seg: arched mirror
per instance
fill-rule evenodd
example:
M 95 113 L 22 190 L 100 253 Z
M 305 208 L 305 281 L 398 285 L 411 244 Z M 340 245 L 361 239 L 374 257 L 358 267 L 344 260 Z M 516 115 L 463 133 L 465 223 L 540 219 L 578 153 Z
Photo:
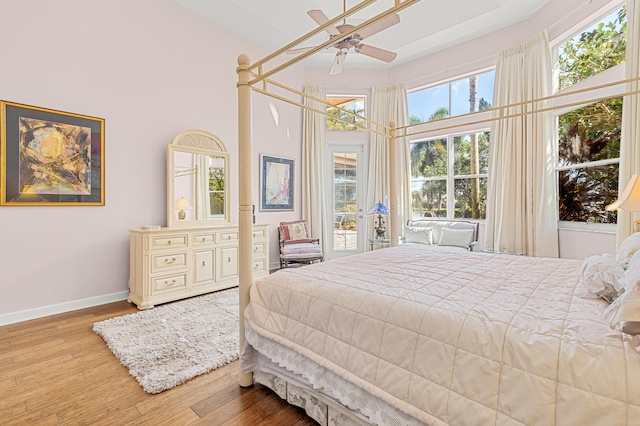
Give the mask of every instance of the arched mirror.
M 200 130 L 186 130 L 176 135 L 167 149 L 167 221 L 169 227 L 212 225 L 225 225 L 230 223 L 229 217 L 229 155 L 222 141 L 214 135 L 208 132 Z

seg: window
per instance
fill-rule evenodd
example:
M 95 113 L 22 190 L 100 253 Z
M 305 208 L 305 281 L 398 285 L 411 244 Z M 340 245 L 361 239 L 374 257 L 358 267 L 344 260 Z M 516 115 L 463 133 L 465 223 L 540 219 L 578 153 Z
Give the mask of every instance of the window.
M 209 191 L 210 213 L 213 216 L 224 215 L 224 186 L 225 180 L 224 159 L 220 157 L 212 156 L 209 161 Z
M 411 92 L 407 96 L 410 124 L 414 124 L 431 121 L 443 118 L 456 116 L 490 108 L 493 100 L 493 93 L 495 70 L 483 73 Z
M 624 6 L 569 40 L 559 47 L 558 60 L 559 72 L 558 85 L 561 90 L 624 62 L 625 58 L 627 21 L 626 16 L 626 6 Z
M 412 205 L 412 217 L 474 218 L 479 219 L 486 217 L 486 203 L 489 145 L 489 132 L 480 132 L 414 142 L 410 144 Z
M 357 126 L 364 126 L 364 120 L 346 112 L 348 111 L 361 116 L 365 116 L 365 99 L 363 96 L 331 95 L 327 95 L 326 102 L 334 106 L 331 107 L 327 106 L 327 112 L 329 115 L 326 120 L 326 126 L 327 130 L 336 130 L 340 131 L 351 130 L 362 130 L 362 127 Z
M 488 162 L 489 132 L 485 131 L 414 140 L 410 144 L 411 170 L 412 217 L 471 218 L 480 219 L 486 217 L 486 205 Z M 491 108 L 495 71 L 489 71 L 408 93 L 408 107 L 411 125 Z
M 615 212 L 607 212 L 604 207 L 617 199 L 618 189 L 618 172 L 623 98 L 605 100 L 561 114 L 558 118 L 558 161 L 557 172 L 559 203 L 559 217 L 560 221 L 602 223 L 616 223 L 617 216 Z M 558 60 L 559 79 L 558 83 L 560 88 L 568 87 L 623 62 L 625 58 L 626 38 L 626 7 L 623 7 L 560 46 Z

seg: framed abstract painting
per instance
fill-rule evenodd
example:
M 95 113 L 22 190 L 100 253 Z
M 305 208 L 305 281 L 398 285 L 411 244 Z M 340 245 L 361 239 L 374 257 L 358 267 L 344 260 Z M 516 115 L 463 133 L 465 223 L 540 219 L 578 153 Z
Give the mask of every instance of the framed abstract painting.
M 260 211 L 280 211 L 293 210 L 294 178 L 294 160 L 292 159 L 260 154 L 260 162 L 261 166 L 260 171 L 260 196 L 261 200 Z
M 0 206 L 63 205 L 104 206 L 105 202 L 104 195 L 104 143 L 105 123 L 104 119 L 10 102 L 0 101 Z

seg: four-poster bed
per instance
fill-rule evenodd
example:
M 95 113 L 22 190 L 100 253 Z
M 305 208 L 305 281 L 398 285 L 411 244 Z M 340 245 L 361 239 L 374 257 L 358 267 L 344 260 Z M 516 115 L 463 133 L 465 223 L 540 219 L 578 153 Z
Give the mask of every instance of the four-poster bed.
M 640 358 L 637 341 L 610 328 L 603 315 L 606 305 L 602 300 L 579 297 L 583 286 L 578 270 L 581 261 L 461 252 L 417 244 L 397 245 L 399 236 L 396 155 L 396 123 L 382 124 L 368 121 L 368 130 L 389 138 L 391 248 L 300 268 L 283 270 L 254 282 L 251 271 L 252 205 L 251 168 L 241 168 L 239 179 L 240 342 L 242 351 L 240 386 L 264 383 L 290 402 L 303 407 L 322 424 L 378 423 L 405 424 L 587 424 L 633 424 L 640 416 L 640 393 L 633 391 L 640 380 Z M 322 30 L 323 26 L 253 65 L 247 55 L 238 56 L 239 164 L 251 164 L 251 91 L 255 91 L 307 109 L 311 108 L 267 91 L 270 84 L 303 97 L 307 95 L 274 82 L 269 77 L 324 47 L 328 42 L 264 73 L 263 64 Z M 353 31 L 415 2 L 397 0 L 394 7 L 357 27 Z M 336 22 L 354 12 L 352 8 L 325 25 Z M 357 5 L 359 9 L 373 0 L 367 0 Z M 262 81 L 263 89 L 253 87 Z M 400 137 L 408 135 L 404 127 Z

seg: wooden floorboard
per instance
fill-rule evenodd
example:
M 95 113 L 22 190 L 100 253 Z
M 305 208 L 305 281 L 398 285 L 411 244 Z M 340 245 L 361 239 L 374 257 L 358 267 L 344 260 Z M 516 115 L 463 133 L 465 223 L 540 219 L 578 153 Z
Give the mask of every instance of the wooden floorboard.
M 304 426 L 317 424 L 300 409 L 289 405 L 268 389 L 260 385 L 244 388 L 238 386 L 239 368 L 238 361 L 193 379 L 177 387 L 155 395 L 145 393 L 137 382 L 110 352 L 101 338 L 92 331 L 94 322 L 138 311 L 135 306 L 123 301 L 0 327 L 0 424 L 5 425 L 218 425 L 288 425 Z

